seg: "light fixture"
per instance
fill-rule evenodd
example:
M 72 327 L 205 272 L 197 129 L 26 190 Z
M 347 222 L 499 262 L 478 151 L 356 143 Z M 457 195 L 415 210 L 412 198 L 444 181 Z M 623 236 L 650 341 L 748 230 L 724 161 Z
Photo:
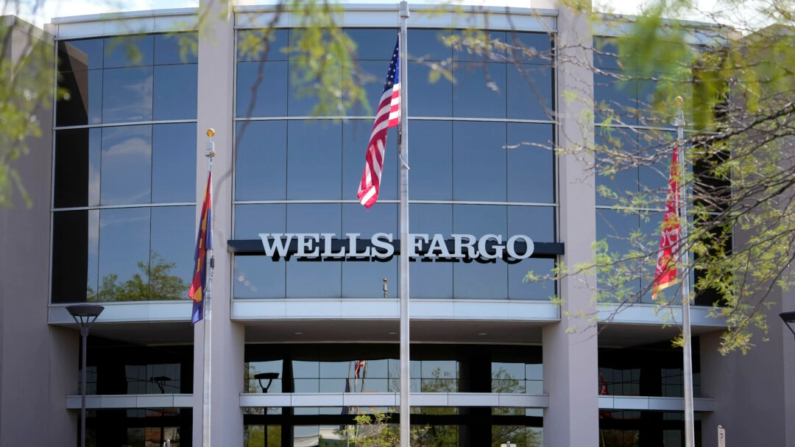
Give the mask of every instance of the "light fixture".
M 487 332 L 479 332 L 478 334 L 479 336 L 483 336 L 487 335 Z
M 791 332 L 795 335 L 795 311 L 788 312 L 784 312 L 779 314 L 780 317 L 784 322 Z
M 79 327 L 82 341 L 81 370 L 81 419 L 80 446 L 85 447 L 86 423 L 86 410 L 87 376 L 86 365 L 87 351 L 87 338 L 90 328 L 105 308 L 101 306 L 85 304 L 83 305 L 73 305 L 65 307 Z
M 265 373 L 260 373 L 255 375 L 254 377 L 258 382 L 263 393 L 267 393 L 269 388 L 271 385 L 273 380 L 279 378 L 279 373 L 273 372 L 267 372 Z M 268 381 L 267 385 L 263 385 L 262 380 L 267 379 Z
M 303 335 L 303 332 L 296 332 L 293 334 L 298 335 Z

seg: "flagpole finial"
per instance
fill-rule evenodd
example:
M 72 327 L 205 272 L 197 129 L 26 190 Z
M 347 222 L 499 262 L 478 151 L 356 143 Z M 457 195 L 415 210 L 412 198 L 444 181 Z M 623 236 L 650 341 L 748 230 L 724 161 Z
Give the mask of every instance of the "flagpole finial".
M 677 107 L 676 115 L 674 121 L 674 125 L 678 127 L 682 127 L 685 123 L 683 110 L 684 100 L 681 96 L 677 96 L 674 101 Z
M 215 134 L 215 130 L 212 128 L 207 128 L 206 134 L 209 139 L 206 146 L 206 157 L 213 158 L 216 154 L 214 141 L 212 141 L 212 138 Z
M 410 16 L 409 12 L 408 3 L 406 0 L 402 0 L 399 5 L 400 17 L 403 18 L 407 18 Z

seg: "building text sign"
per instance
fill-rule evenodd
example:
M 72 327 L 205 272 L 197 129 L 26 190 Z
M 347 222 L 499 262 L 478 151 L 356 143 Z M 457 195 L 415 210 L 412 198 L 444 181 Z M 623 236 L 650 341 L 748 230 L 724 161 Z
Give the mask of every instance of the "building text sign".
M 369 237 L 363 237 L 358 233 L 348 233 L 341 237 L 332 233 L 259 233 L 259 240 L 228 240 L 228 250 L 236 255 L 263 255 L 276 260 L 283 258 L 311 261 L 385 261 L 400 253 L 400 240 L 395 238 L 392 233 L 376 233 Z M 493 262 L 499 259 L 513 263 L 532 257 L 552 258 L 563 253 L 563 243 L 539 243 L 524 235 L 505 236 L 496 234 L 475 235 L 469 234 L 410 234 L 408 247 L 410 260 L 450 262 L 476 260 L 480 262 Z

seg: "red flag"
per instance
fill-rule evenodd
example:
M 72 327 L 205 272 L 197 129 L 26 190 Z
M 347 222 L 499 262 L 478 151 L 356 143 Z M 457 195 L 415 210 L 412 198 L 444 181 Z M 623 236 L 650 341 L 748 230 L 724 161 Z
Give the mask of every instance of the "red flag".
M 679 189 L 679 171 L 678 148 L 674 147 L 667 192 L 666 204 L 654 281 L 652 295 L 652 299 L 656 299 L 659 291 L 673 285 L 678 282 L 676 263 L 674 257 L 679 248 L 680 219 L 678 215 L 680 198 Z
M 196 243 L 194 276 L 191 285 L 188 296 L 193 300 L 193 306 L 191 320 L 193 325 L 204 318 L 204 297 L 207 269 L 207 251 L 212 249 L 212 212 L 211 208 L 212 202 L 212 197 L 211 192 L 212 184 L 211 173 L 208 173 L 208 179 L 201 214 L 200 224 Z

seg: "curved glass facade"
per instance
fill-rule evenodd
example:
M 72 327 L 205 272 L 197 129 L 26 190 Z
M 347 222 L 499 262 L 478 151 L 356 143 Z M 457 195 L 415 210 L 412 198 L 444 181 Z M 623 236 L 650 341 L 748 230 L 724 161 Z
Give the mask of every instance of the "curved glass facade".
M 186 299 L 192 266 L 196 171 L 197 57 L 180 51 L 181 41 L 197 39 L 193 32 L 63 41 L 58 42 L 60 98 L 56 110 L 53 192 L 52 302 L 168 300 Z
M 550 113 L 554 104 L 554 71 L 549 61 L 534 57 L 515 65 L 495 58 L 486 60 L 445 46 L 440 39 L 453 31 L 409 30 L 409 53 L 410 181 L 410 226 L 412 233 L 524 234 L 539 242 L 556 242 L 555 160 L 551 148 L 556 137 Z M 265 60 L 265 51 L 238 53 L 236 88 L 236 151 L 234 209 L 234 239 L 257 239 L 259 233 L 360 233 L 364 239 L 378 232 L 397 234 L 399 166 L 395 128 L 389 131 L 379 203 L 368 211 L 355 200 L 373 119 L 358 107 L 346 117 L 311 117 L 314 101 L 292 87 L 293 70 L 289 54 L 275 50 L 290 40 L 291 30 L 278 30 Z M 397 298 L 397 256 L 386 262 L 313 262 L 236 256 L 234 276 L 234 298 L 374 298 L 382 296 L 384 278 L 391 286 L 386 295 Z M 411 266 L 412 298 L 547 299 L 555 294 L 554 283 L 523 283 L 526 272 L 549 273 L 555 265 L 552 259 L 529 259 L 519 263 L 413 262 Z M 364 86 L 371 106 L 378 101 L 396 37 L 397 29 L 346 29 L 357 45 L 360 64 L 373 80 Z M 453 59 L 456 82 L 428 82 L 429 63 Z M 513 37 L 545 54 L 551 51 L 552 39 L 545 33 L 516 33 Z M 238 42 L 257 36 L 257 30 L 238 31 Z M 510 40 L 506 32 L 493 32 L 493 39 Z

